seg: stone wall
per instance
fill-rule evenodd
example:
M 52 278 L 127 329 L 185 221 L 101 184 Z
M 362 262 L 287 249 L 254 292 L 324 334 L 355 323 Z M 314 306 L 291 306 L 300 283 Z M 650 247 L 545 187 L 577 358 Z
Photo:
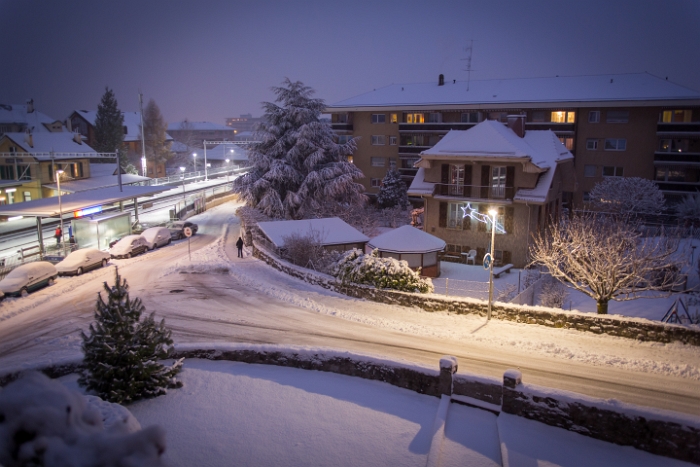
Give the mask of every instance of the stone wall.
M 522 323 L 569 329 L 641 340 L 667 343 L 672 342 L 680 342 L 691 345 L 700 346 L 700 326 L 687 327 L 680 325 L 656 322 L 638 318 L 628 318 L 611 315 L 600 315 L 537 307 L 529 307 L 497 302 L 492 307 L 492 318 Z M 265 251 L 259 244 L 254 243 L 253 255 L 271 266 L 294 277 L 352 297 L 366 299 L 383 303 L 411 307 L 416 307 L 426 311 L 446 311 L 458 314 L 476 314 L 486 317 L 488 305 L 485 301 L 455 297 L 447 297 L 430 294 L 409 293 L 350 283 L 343 283 L 330 276 L 294 266 L 279 259 Z

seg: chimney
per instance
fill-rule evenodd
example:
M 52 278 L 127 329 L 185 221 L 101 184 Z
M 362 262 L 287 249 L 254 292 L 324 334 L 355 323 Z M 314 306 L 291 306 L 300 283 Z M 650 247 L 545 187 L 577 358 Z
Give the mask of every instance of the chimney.
M 438 86 L 443 86 L 444 84 L 444 75 L 440 73 L 439 78 Z
M 80 133 L 76 132 L 74 133 L 73 134 L 73 140 L 78 144 L 82 144 L 82 137 Z
M 520 137 L 523 138 L 525 134 L 525 115 L 508 115 L 507 118 L 509 128 Z
M 26 105 L 27 111 L 28 114 L 34 112 L 34 108 L 33 99 L 31 99 L 26 101 Z
M 32 148 L 34 147 L 33 140 L 33 134 L 32 136 L 31 132 L 28 131 L 24 133 L 26 134 L 25 135 L 24 139 L 27 144 Z

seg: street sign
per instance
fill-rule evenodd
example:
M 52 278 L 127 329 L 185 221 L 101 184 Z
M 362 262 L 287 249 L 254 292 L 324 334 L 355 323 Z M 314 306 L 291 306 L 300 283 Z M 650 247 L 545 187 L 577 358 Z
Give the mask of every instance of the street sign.
M 186 237 L 191 237 L 193 233 L 191 228 L 189 227 L 184 227 L 183 232 Z
M 483 266 L 486 270 L 490 269 L 491 262 L 492 260 L 491 255 L 490 253 L 486 253 L 483 260 Z

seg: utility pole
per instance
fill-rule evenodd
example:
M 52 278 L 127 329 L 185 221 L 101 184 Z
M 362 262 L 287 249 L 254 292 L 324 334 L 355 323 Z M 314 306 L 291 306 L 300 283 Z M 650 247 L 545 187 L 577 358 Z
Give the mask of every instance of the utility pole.
M 145 137 L 143 113 L 142 98 L 142 94 L 140 90 L 139 91 L 140 118 L 141 124 L 141 131 L 142 153 L 142 157 L 141 161 L 142 165 L 142 175 L 147 178 L 147 166 L 145 150 Z

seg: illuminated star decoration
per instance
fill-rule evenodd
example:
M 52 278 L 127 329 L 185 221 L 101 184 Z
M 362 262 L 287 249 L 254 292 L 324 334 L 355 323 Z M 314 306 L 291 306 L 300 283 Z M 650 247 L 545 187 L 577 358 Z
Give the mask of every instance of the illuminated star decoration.
M 487 224 L 492 222 L 491 217 L 485 214 L 479 212 L 475 209 L 471 207 L 470 203 L 467 203 L 467 205 L 461 208 L 463 211 L 463 217 L 469 217 L 479 222 Z M 495 227 L 497 233 L 501 234 L 505 234 L 506 232 L 502 225 L 496 222 Z

